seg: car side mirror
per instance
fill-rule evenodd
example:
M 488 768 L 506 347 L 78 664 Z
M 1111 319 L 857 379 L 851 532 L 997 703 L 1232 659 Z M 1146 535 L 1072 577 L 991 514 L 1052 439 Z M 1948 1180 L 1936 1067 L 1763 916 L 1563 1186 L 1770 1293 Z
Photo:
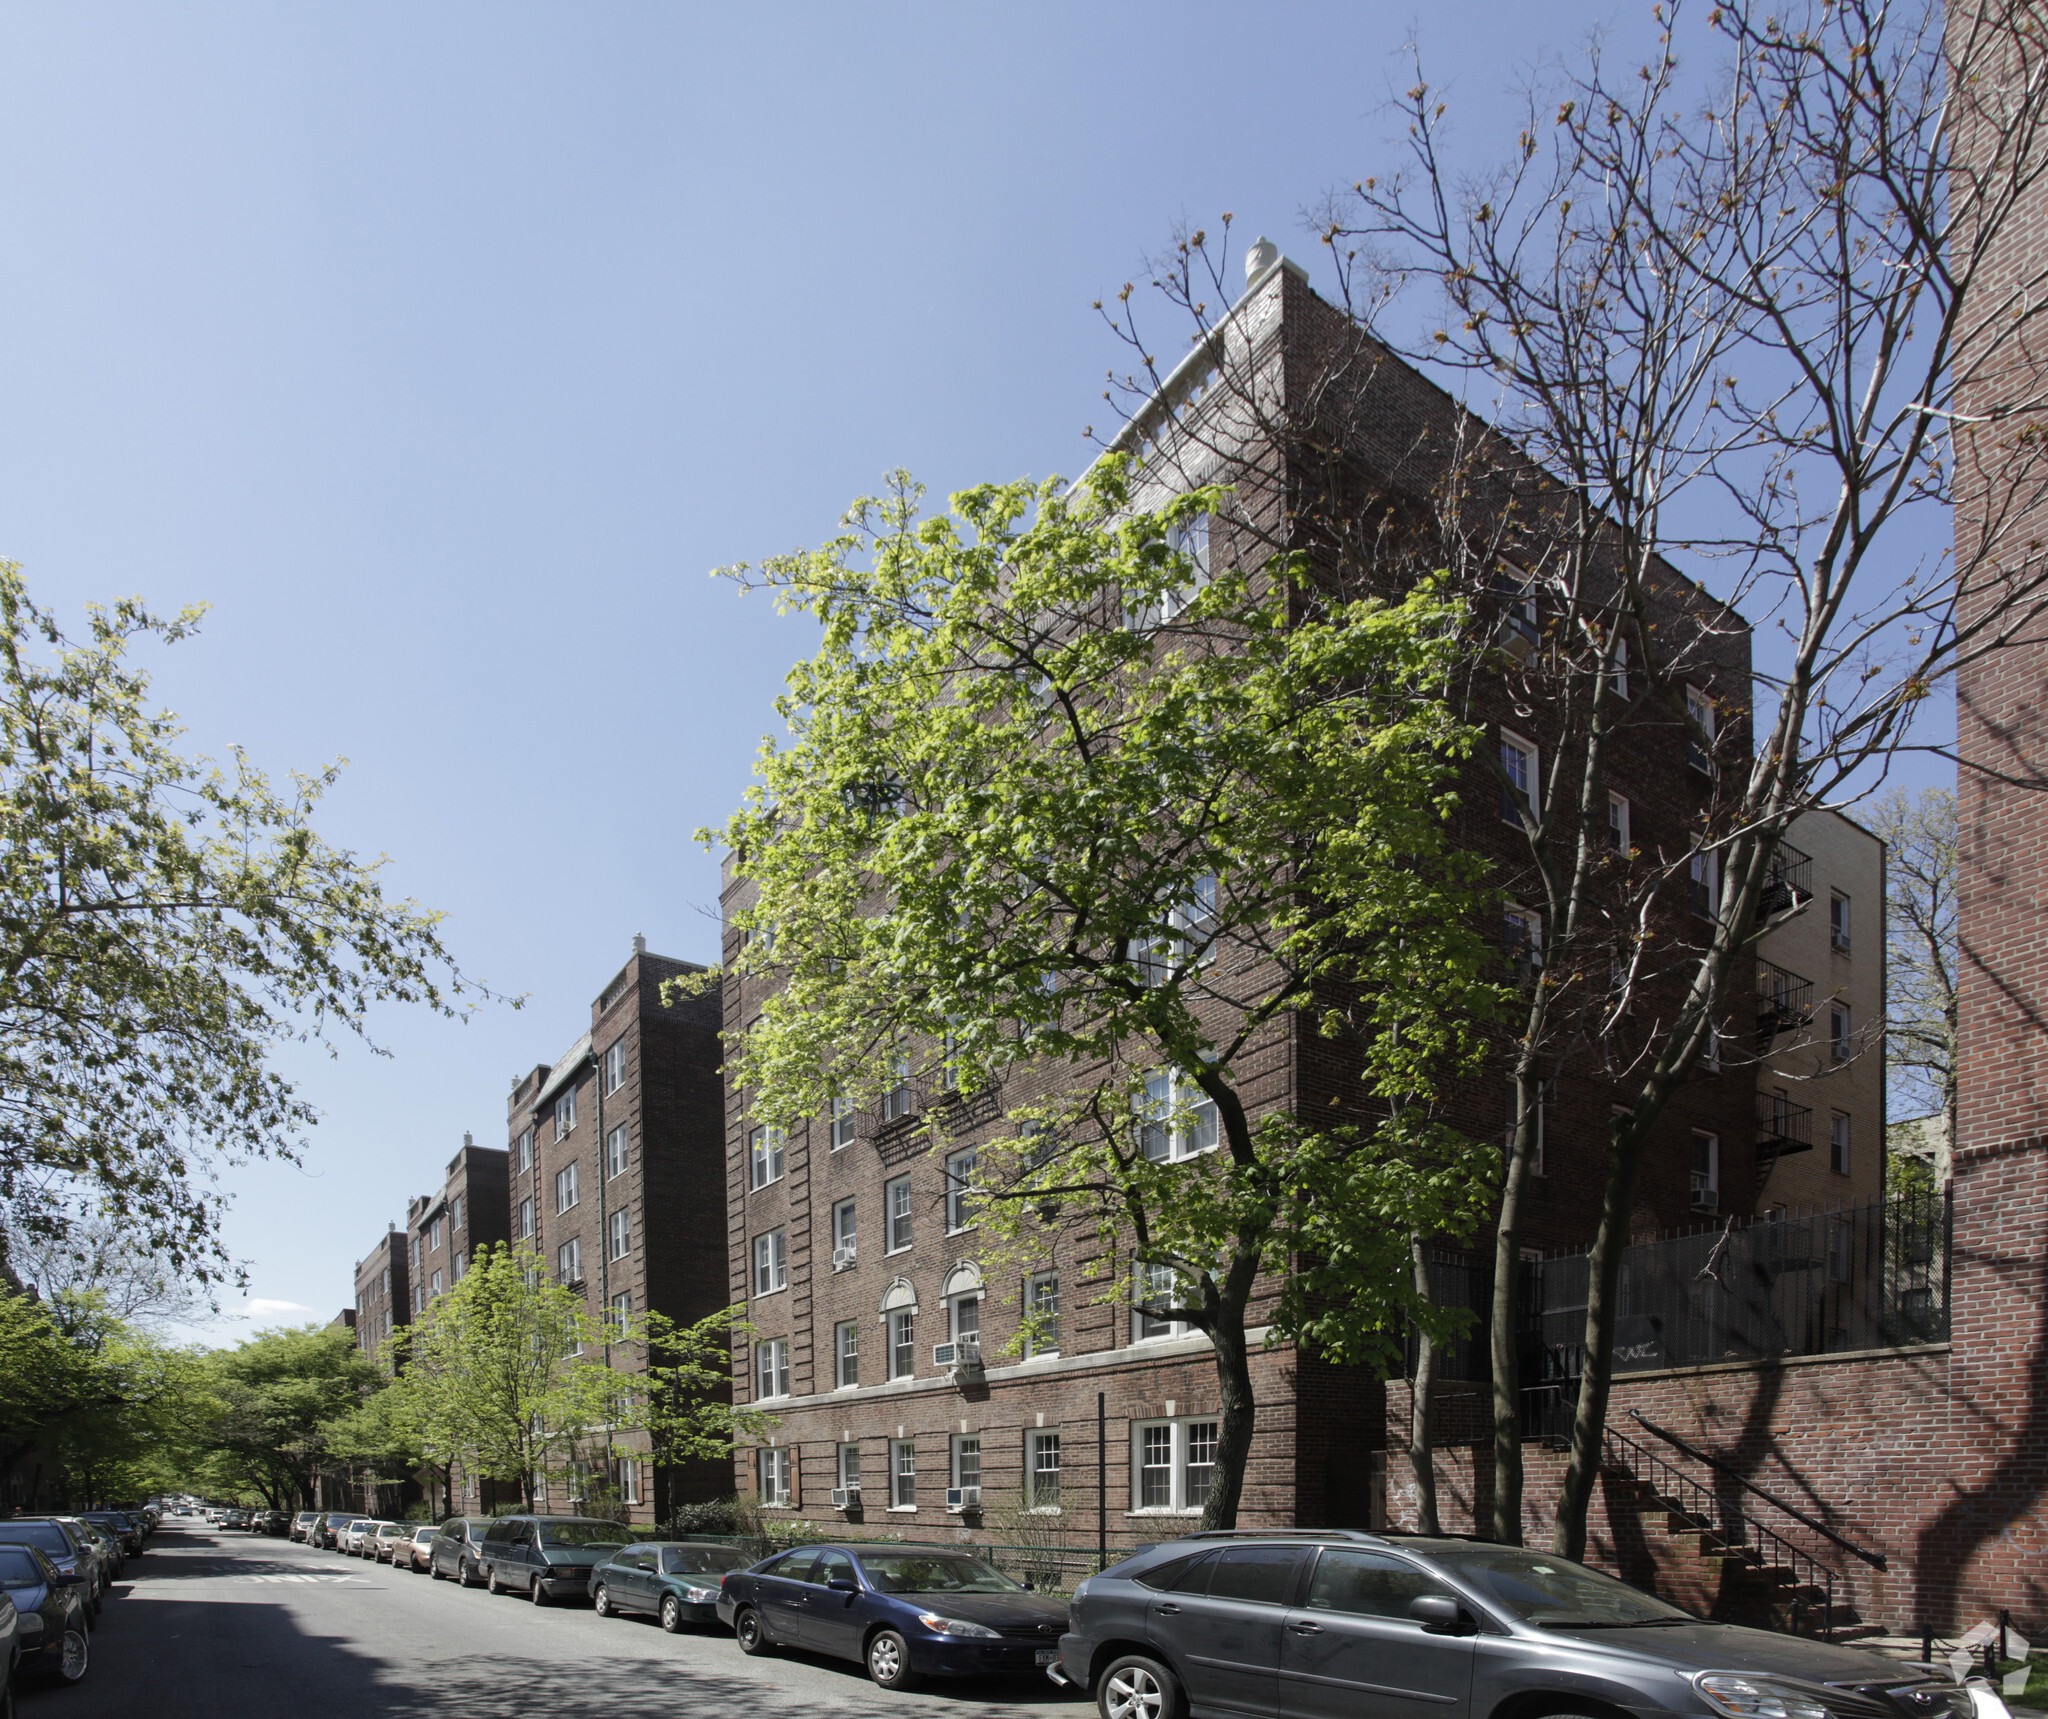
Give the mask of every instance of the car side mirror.
M 1460 1635 L 1475 1633 L 1476 1629 L 1457 1600 L 1446 1595 L 1426 1594 L 1412 1599 L 1407 1614 L 1422 1624 L 1426 1633 Z
M 80 1574 L 69 1574 L 61 1572 L 55 1572 L 52 1578 L 52 1585 L 60 1587 L 74 1587 L 82 1584 L 85 1578 Z
M 850 1594 L 858 1591 L 858 1584 L 851 1578 L 840 1577 L 830 1579 L 826 1585 L 830 1591 Z

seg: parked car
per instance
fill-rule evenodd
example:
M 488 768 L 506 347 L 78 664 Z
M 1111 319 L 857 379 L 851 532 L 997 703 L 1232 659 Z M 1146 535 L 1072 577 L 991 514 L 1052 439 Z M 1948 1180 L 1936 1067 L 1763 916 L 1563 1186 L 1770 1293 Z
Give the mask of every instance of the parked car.
M 125 1555 L 140 1555 L 143 1550 L 144 1536 L 140 1521 L 124 1512 L 104 1511 L 80 1512 L 83 1519 L 97 1524 L 121 1542 Z
M 339 1549 L 348 1555 L 365 1556 L 367 1543 L 372 1539 L 379 1524 L 376 1519 L 356 1517 L 350 1520 L 342 1535 Z
M 614 1522 L 572 1516 L 518 1515 L 492 1521 L 477 1552 L 487 1588 L 492 1593 L 512 1592 L 526 1595 L 536 1606 L 587 1593 L 589 1570 L 601 1558 L 628 1543 L 631 1532 Z
M 0 1586 L 11 1603 L 17 1635 L 14 1653 L 19 1668 L 48 1676 L 63 1684 L 77 1683 L 85 1674 L 89 1664 L 90 1634 L 87 1610 L 82 1597 L 83 1578 L 60 1571 L 38 1545 L 24 1543 L 0 1544 Z
M 430 1569 L 432 1546 L 439 1533 L 439 1525 L 429 1524 L 409 1524 L 407 1538 L 394 1549 L 392 1560 L 394 1567 L 417 1573 Z
M 378 1524 L 370 1549 L 375 1561 L 395 1563 L 398 1549 L 410 1546 L 413 1530 L 413 1524 L 390 1521 Z
M 321 1548 L 340 1550 L 342 1537 L 357 1518 L 350 1512 L 329 1512 L 318 1515 L 308 1531 L 308 1543 Z
M 290 1538 L 294 1541 L 303 1542 L 307 1540 L 312 1524 L 318 1519 L 319 1513 L 312 1511 L 301 1511 L 293 1518 L 290 1527 Z
M 481 1542 L 490 1525 L 489 1518 L 450 1518 L 439 1526 L 429 1554 L 428 1569 L 432 1579 L 454 1578 L 463 1588 L 475 1585 L 484 1579 L 478 1556 Z
M 98 1561 L 85 1537 L 54 1518 L 24 1518 L 0 1522 L 0 1544 L 33 1545 L 44 1553 L 58 1573 L 80 1577 L 88 1611 L 96 1615 L 101 1606 Z
M 0 1709 L 10 1703 L 14 1680 L 21 1667 L 22 1645 L 21 1616 L 6 1588 L 4 1582 L 0 1582 Z
M 245 1529 L 250 1525 L 251 1512 L 245 1508 L 237 1507 L 225 1511 L 220 1519 L 220 1526 L 224 1529 Z
M 731 1546 L 703 1543 L 646 1542 L 614 1551 L 591 1568 L 590 1588 L 594 1609 L 602 1617 L 639 1612 L 656 1615 L 664 1629 L 674 1634 L 686 1623 L 707 1624 L 718 1622 L 716 1599 L 724 1575 L 747 1567 L 751 1560 Z
M 120 1575 L 125 1562 L 125 1553 L 119 1541 L 97 1525 L 77 1517 L 65 1516 L 52 1519 L 69 1529 L 74 1537 L 85 1544 L 94 1567 L 90 1602 L 97 1616 L 98 1601 L 106 1595 Z
M 890 1689 L 908 1688 L 922 1677 L 1030 1673 L 1053 1664 L 1067 1620 L 1066 1603 L 1025 1588 L 964 1547 L 850 1544 L 801 1547 L 724 1578 L 716 1608 L 747 1654 L 762 1654 L 782 1644 L 860 1661 L 877 1684 Z
M 1093 1694 L 1103 1719 L 1252 1707 L 1281 1719 L 1502 1711 L 1593 1713 L 1655 1710 L 1705 1719 L 1752 1719 L 1763 1713 L 1812 1719 L 1969 1719 L 1969 1691 L 1854 1648 L 1704 1620 L 1579 1563 L 1532 1550 L 1469 1540 L 1329 1532 L 1203 1534 L 1153 1547 L 1078 1584 L 1053 1680 Z

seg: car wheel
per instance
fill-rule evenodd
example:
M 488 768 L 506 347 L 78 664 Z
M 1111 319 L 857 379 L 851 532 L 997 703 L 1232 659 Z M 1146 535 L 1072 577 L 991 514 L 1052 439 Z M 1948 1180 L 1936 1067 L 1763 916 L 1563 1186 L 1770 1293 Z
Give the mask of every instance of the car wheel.
M 500 1583 L 495 1566 L 486 1570 L 484 1584 L 487 1592 L 494 1595 L 505 1593 L 509 1590 Z
M 438 1581 L 443 1580 L 443 1574 L 439 1568 L 438 1564 L 430 1561 L 426 1568 L 431 1580 Z
M 893 1690 L 904 1690 L 912 1687 L 916 1680 L 911 1665 L 906 1639 L 897 1631 L 886 1629 L 877 1632 L 868 1642 L 865 1655 L 866 1667 L 871 1678 L 878 1686 Z
M 1102 1719 L 1179 1719 L 1185 1708 L 1183 1693 L 1176 1677 L 1163 1663 L 1148 1656 L 1130 1655 L 1118 1658 L 1106 1668 L 1097 1685 L 1097 1707 Z
M 473 1587 L 476 1583 L 477 1569 L 472 1561 L 465 1559 L 458 1559 L 457 1584 L 464 1589 Z
M 677 1633 L 681 1628 L 683 1623 L 680 1602 L 671 1594 L 663 1599 L 660 1610 L 659 1619 L 662 1629 L 670 1634 Z
M 595 1614 L 603 1619 L 614 1616 L 607 1587 L 602 1582 L 595 1586 L 592 1595 L 592 1603 Z
M 541 1577 L 537 1573 L 530 1576 L 527 1597 L 534 1606 L 543 1606 L 550 1602 Z
M 734 1618 L 734 1633 L 742 1652 L 752 1656 L 766 1655 L 774 1650 L 759 1611 L 748 1605 L 739 1609 Z
M 86 1631 L 82 1628 L 66 1628 L 54 1672 L 55 1680 L 64 1684 L 75 1684 L 84 1677 L 89 1664 L 89 1643 Z

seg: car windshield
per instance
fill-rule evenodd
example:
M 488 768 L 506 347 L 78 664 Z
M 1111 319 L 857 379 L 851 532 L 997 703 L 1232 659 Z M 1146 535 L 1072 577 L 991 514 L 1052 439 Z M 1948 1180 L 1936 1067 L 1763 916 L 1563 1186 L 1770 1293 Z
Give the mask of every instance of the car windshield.
M 578 1547 L 621 1546 L 625 1541 L 625 1532 L 619 1525 L 611 1523 L 571 1521 L 541 1524 L 539 1533 L 540 1543 L 547 1546 Z
M 717 1545 L 671 1546 L 663 1548 L 661 1556 L 662 1572 L 669 1574 L 718 1574 L 746 1567 L 748 1560 L 734 1548 Z
M 880 1554 L 863 1553 L 859 1561 L 872 1586 L 883 1593 L 1006 1593 L 1023 1591 L 1018 1583 L 979 1559 L 959 1554 L 904 1552 Z
M 385 1537 L 407 1537 L 411 1532 L 406 1525 L 394 1523 L 385 1525 L 380 1530 L 380 1534 Z
M 68 1557 L 73 1554 L 73 1547 L 63 1528 L 56 1522 L 0 1522 L 0 1541 L 34 1545 L 55 1556 Z
M 1526 1623 L 1553 1628 L 1621 1627 L 1696 1621 L 1691 1614 L 1588 1567 L 1554 1556 L 1475 1545 L 1448 1550 L 1431 1548 L 1431 1557 Z
M 42 1571 L 33 1555 L 17 1546 L 0 1548 L 0 1585 L 10 1589 L 41 1585 L 44 1580 Z

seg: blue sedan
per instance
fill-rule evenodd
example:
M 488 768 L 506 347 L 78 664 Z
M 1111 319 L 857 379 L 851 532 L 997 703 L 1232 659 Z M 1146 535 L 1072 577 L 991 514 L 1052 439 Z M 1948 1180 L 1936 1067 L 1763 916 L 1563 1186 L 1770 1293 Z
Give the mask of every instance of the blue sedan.
M 861 1661 L 875 1683 L 889 1689 L 908 1688 L 921 1678 L 1034 1672 L 1054 1662 L 1069 1614 L 1065 1601 L 1029 1591 L 963 1547 L 845 1544 L 802 1547 L 725 1577 L 717 1603 L 718 1617 L 732 1628 L 744 1653 L 761 1654 L 785 1645 Z

